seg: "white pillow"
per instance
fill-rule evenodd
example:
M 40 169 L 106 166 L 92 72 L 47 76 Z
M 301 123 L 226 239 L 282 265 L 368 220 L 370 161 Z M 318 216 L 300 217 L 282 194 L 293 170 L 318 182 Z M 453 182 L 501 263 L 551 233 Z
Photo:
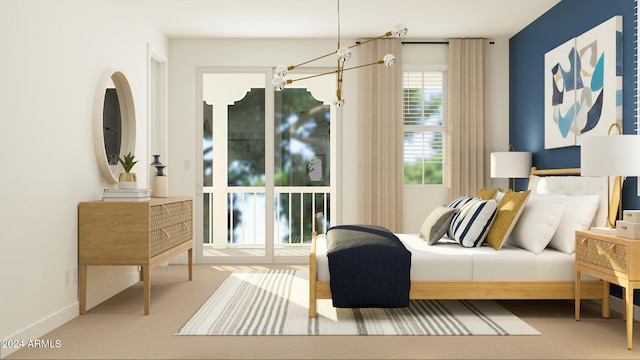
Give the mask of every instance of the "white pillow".
M 541 252 L 547 247 L 558 227 L 565 208 L 567 196 L 563 195 L 547 195 L 531 194 L 525 205 L 523 212 L 516 224 L 507 243 L 511 244 L 537 254 Z
M 598 208 L 599 200 L 599 195 L 582 195 L 580 196 L 567 196 L 567 200 L 564 211 L 557 230 L 549 243 L 549 247 L 556 249 L 567 254 L 573 254 L 575 250 L 575 230 L 585 230 L 589 229 L 594 221 L 594 217 Z

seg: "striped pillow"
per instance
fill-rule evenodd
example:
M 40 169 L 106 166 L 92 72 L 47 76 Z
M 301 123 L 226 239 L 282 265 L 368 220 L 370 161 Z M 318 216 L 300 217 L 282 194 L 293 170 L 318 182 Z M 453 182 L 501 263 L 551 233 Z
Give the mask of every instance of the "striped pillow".
M 448 206 L 448 207 L 453 208 L 455 208 L 459 210 L 465 205 L 470 202 L 473 202 L 477 200 L 481 200 L 480 198 L 472 197 L 470 197 L 462 195 L 453 200 Z M 446 233 L 447 237 L 451 239 L 455 239 L 451 231 L 449 225 L 449 228 Z
M 496 216 L 497 207 L 497 203 L 494 199 L 486 200 L 481 200 L 476 198 L 467 202 L 453 218 L 449 230 L 449 237 L 455 240 L 461 245 L 465 247 L 477 247 L 481 246 Z
M 455 208 L 461 208 L 466 204 L 472 201 L 478 200 L 482 200 L 479 198 L 470 197 L 464 196 L 459 196 L 459 197 L 453 200 L 448 206 L 448 207 Z

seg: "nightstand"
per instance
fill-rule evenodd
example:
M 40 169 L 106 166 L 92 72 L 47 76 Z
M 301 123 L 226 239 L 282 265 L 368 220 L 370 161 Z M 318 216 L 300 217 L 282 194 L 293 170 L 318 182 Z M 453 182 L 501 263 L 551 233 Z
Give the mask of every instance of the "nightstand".
M 626 320 L 627 334 L 627 348 L 632 349 L 633 315 L 633 290 L 640 287 L 640 241 L 616 236 L 599 234 L 589 231 L 576 231 L 575 271 L 576 269 L 575 314 L 576 321 L 580 316 L 580 278 L 583 273 L 599 278 L 606 282 L 618 285 L 624 288 L 623 296 L 624 304 L 624 316 Z M 605 284 L 602 313 L 605 318 L 609 318 L 609 285 Z

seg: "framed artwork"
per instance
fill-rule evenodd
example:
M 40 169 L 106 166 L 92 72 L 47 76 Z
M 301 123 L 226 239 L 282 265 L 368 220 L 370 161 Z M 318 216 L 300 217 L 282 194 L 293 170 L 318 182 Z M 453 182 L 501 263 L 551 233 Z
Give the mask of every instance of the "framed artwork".
M 556 148 L 576 145 L 575 120 L 575 95 L 576 81 L 575 77 L 576 61 L 576 39 L 573 38 L 545 54 L 545 132 L 545 149 Z
M 614 123 L 622 124 L 622 16 L 615 16 L 581 35 L 568 41 L 545 54 L 545 108 L 544 112 L 545 140 L 545 149 L 580 145 L 582 136 L 599 135 L 606 135 L 610 126 Z

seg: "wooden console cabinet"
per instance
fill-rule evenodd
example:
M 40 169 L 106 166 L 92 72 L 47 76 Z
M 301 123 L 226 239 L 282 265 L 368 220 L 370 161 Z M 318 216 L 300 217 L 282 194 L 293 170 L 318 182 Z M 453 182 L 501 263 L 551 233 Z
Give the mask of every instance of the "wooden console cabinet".
M 79 292 L 80 314 L 86 314 L 87 282 L 87 265 L 136 265 L 141 267 L 141 276 L 144 283 L 144 313 L 149 315 L 150 301 L 150 268 L 168 260 L 185 251 L 188 251 L 188 279 L 192 280 L 193 255 L 192 247 L 193 200 L 189 197 L 170 197 L 166 198 L 153 198 L 148 201 L 121 202 L 117 201 L 99 201 L 83 202 L 79 204 L 79 270 Z

